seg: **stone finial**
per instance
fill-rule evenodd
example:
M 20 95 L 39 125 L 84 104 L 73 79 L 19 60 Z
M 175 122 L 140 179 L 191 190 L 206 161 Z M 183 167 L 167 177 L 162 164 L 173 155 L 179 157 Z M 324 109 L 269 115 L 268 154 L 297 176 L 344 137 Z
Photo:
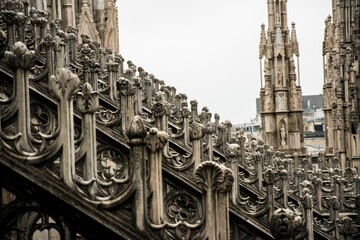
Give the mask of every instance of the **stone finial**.
M 204 127 L 203 125 L 199 123 L 195 123 L 193 126 L 193 127 L 190 131 L 190 139 L 193 140 L 197 140 L 202 138 L 203 136 L 204 138 L 205 132 L 203 131 Z
M 199 103 L 195 100 L 191 100 L 190 102 L 191 108 L 191 110 L 197 110 L 198 104 Z
M 301 192 L 301 200 L 302 204 L 305 209 L 312 209 L 313 207 L 313 203 L 312 194 L 311 190 L 307 188 L 303 188 Z
M 272 235 L 274 236 L 276 240 L 290 240 L 295 239 L 295 237 L 299 231 L 300 230 L 302 221 L 300 216 L 296 215 L 292 210 L 284 208 L 280 208 L 276 210 L 275 210 L 270 220 L 270 227 Z
M 79 86 L 80 82 L 80 80 L 78 76 L 65 68 L 60 68 L 62 69 L 57 70 L 55 76 L 54 75 L 50 76 L 49 81 L 49 88 L 50 90 L 58 100 L 64 99 L 69 100 L 70 100 L 73 94 L 75 93 Z
M 155 103 L 153 107 L 152 112 L 155 117 L 160 117 L 166 114 L 167 110 L 166 112 L 166 107 L 164 103 L 158 102 L 156 103 Z
M 135 116 L 131 121 L 128 131 L 127 135 L 132 143 L 133 138 L 134 139 L 138 139 L 138 138 L 142 139 L 146 137 L 147 133 L 147 131 L 143 122 L 142 118 L 139 116 Z
M 348 216 L 341 214 L 340 214 L 338 219 L 336 221 L 339 231 L 339 233 L 345 237 L 345 239 L 351 239 L 352 235 L 357 232 L 359 226 L 355 225 L 352 219 Z M 351 238 L 348 238 L 349 237 Z
M 261 27 L 261 32 L 259 48 L 259 59 L 261 59 L 265 56 L 266 52 L 266 41 L 267 41 L 266 39 L 265 24 L 262 24 Z
M 226 149 L 225 154 L 226 157 L 229 158 L 238 158 L 240 155 L 240 146 L 237 144 L 229 144 Z
M 117 82 L 117 87 L 118 91 L 122 92 L 125 95 L 128 88 L 128 80 L 126 78 L 122 77 L 120 77 Z
M 208 190 L 217 191 L 223 192 L 230 191 L 233 182 L 233 178 L 231 170 L 214 162 L 210 161 L 207 161 L 200 164 L 195 173 L 195 180 L 198 185 L 204 190 Z
M 4 57 L 7 64 L 14 69 L 21 68 L 25 70 L 27 70 L 31 68 L 34 64 L 35 60 L 35 52 L 33 51 L 29 51 L 24 43 L 20 42 L 17 42 L 12 46 L 10 51 L 6 51 Z
M 297 39 L 296 31 L 295 27 L 295 23 L 293 22 L 290 24 L 292 25 L 291 36 L 291 40 L 290 40 L 291 42 L 293 51 L 296 56 L 299 57 L 299 45 Z
M 168 140 L 169 137 L 168 134 L 162 131 L 159 131 L 155 128 L 151 128 L 147 136 L 147 147 L 149 151 L 154 153 L 155 152 L 158 150 L 159 150 L 163 149 Z
M 263 174 L 263 178 L 266 184 L 271 185 L 273 185 L 275 183 L 276 179 L 276 174 L 273 169 L 270 166 L 266 168 Z
M 188 118 L 190 115 L 190 111 L 188 107 L 182 107 L 181 110 L 181 114 L 183 118 Z
M 80 112 L 83 113 L 94 113 L 98 110 L 99 106 L 99 94 L 97 91 L 93 91 L 91 86 L 90 84 L 86 82 L 83 86 L 82 92 L 78 92 L 77 106 Z

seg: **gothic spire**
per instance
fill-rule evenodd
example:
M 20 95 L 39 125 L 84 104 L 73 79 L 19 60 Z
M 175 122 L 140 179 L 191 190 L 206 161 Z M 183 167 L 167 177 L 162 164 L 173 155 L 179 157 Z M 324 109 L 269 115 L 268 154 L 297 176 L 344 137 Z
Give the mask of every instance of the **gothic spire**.
M 296 31 L 295 27 L 295 23 L 293 22 L 292 21 L 291 39 L 292 49 L 294 54 L 298 57 L 299 57 L 299 45 L 297 39 Z
M 276 148 L 291 154 L 295 152 L 302 152 L 303 146 L 303 141 L 301 137 L 303 133 L 302 125 L 301 91 L 299 73 L 299 50 L 295 28 L 295 24 L 292 24 L 292 29 L 289 31 L 287 19 L 287 0 L 267 0 L 268 8 L 268 20 L 269 24 L 267 38 L 265 35 L 265 30 L 263 26 L 261 32 L 259 58 L 260 56 L 260 68 L 262 73 L 262 65 L 265 64 L 265 68 L 264 75 L 261 75 L 261 89 L 260 98 L 262 106 L 262 128 L 266 129 L 263 133 L 263 138 L 266 144 L 275 146 Z M 291 121 L 295 121 L 301 123 L 293 129 Z M 294 61 L 297 63 L 297 75 Z M 294 137 L 290 142 L 289 136 Z M 264 45 L 266 41 L 265 50 L 264 52 Z M 265 60 L 262 59 L 265 53 Z M 295 83 L 298 78 L 298 85 Z M 294 60 L 294 55 L 298 58 Z
M 265 24 L 262 24 L 261 27 L 261 34 L 259 48 L 259 58 L 262 59 L 264 57 L 266 49 L 266 40 L 267 42 L 266 37 L 265 28 Z

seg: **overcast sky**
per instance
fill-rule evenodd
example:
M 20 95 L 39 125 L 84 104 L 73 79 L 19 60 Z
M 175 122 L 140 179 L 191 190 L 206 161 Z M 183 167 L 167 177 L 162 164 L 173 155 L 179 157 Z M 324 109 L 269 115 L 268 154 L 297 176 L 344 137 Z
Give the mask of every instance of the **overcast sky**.
M 199 104 L 199 112 L 203 106 L 207 106 L 213 114 L 218 112 L 221 121 L 230 120 L 234 123 L 240 123 L 249 122 L 256 114 L 255 98 L 259 97 L 260 85 L 260 76 L 258 52 L 261 24 L 265 23 L 267 30 L 267 0 L 124 0 L 118 0 L 120 41 L 120 52 L 126 60 L 132 60 L 137 66 L 141 66 L 148 72 L 153 74 L 159 79 L 164 80 L 167 85 L 173 86 L 177 89 L 177 93 L 185 93 L 189 100 L 196 99 Z M 322 93 L 323 74 L 322 69 L 322 44 L 324 33 L 324 20 L 331 12 L 331 0 L 288 0 L 288 20 L 291 30 L 291 22 L 295 21 L 300 51 L 300 72 L 303 95 L 318 94 Z

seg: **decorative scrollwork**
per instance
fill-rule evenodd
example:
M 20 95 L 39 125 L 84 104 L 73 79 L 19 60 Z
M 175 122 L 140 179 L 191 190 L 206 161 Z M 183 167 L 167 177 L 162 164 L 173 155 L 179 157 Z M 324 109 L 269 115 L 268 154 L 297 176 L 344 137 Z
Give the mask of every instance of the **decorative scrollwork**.
M 31 129 L 32 133 L 35 134 L 41 133 L 49 135 L 54 133 L 56 128 L 57 123 L 57 119 L 54 115 L 54 114 L 49 107 L 39 103 L 35 102 L 30 105 L 31 107 L 30 117 Z
M 0 85 L 0 98 L 1 108 L 4 108 L 4 104 L 10 102 L 12 93 L 12 87 L 8 85 L 4 82 L 1 82 Z
M 109 147 L 103 147 L 98 150 L 98 174 L 102 179 L 107 181 L 111 181 L 112 178 L 119 179 L 124 179 L 128 174 L 127 169 L 128 163 L 128 159 L 124 156 L 117 150 L 113 148 Z
M 120 121 L 118 110 L 115 110 L 113 111 L 104 107 L 100 106 L 96 114 L 96 119 L 99 124 L 102 124 L 108 126 L 116 124 Z
M 187 193 L 183 191 L 178 191 L 172 190 L 166 195 L 165 200 L 166 204 L 165 205 L 165 210 L 166 216 L 168 221 L 172 223 L 183 222 L 194 223 L 201 219 L 202 215 L 202 207 L 200 201 L 194 197 Z

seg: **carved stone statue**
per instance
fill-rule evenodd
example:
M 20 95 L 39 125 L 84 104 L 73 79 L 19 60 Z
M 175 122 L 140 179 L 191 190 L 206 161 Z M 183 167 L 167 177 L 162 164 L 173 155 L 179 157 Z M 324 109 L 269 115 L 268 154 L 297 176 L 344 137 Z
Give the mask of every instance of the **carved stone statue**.
M 286 129 L 284 124 L 283 124 L 280 129 L 280 140 L 281 146 L 285 146 L 286 144 Z
M 279 86 L 283 86 L 283 74 L 281 70 L 279 70 L 278 73 L 278 84 Z
M 357 64 L 356 63 L 352 63 L 351 65 L 350 72 L 350 83 L 355 83 L 356 79 L 356 75 L 358 70 L 357 68 Z

